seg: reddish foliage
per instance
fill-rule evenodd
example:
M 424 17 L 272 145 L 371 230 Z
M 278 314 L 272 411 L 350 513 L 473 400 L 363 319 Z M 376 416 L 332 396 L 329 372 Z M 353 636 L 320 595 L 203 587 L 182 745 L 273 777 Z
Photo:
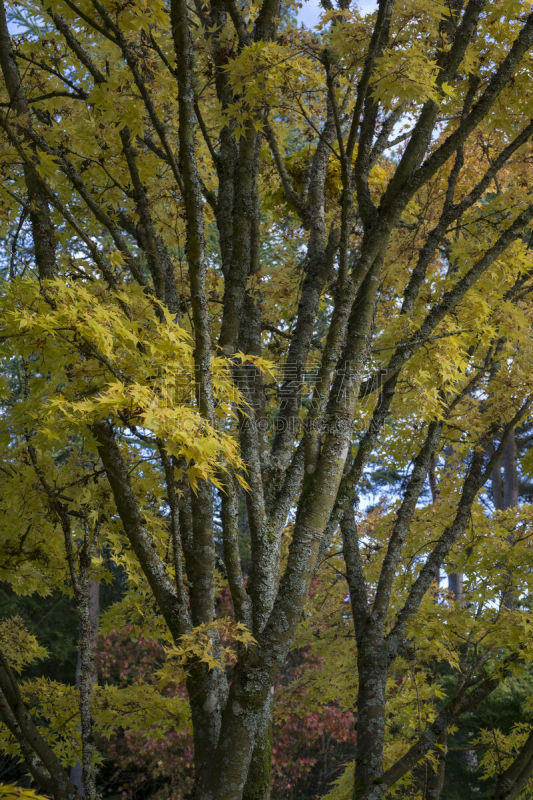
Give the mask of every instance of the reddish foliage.
M 138 681 L 153 682 L 153 676 L 155 672 L 163 663 L 165 656 L 163 648 L 157 641 L 148 638 L 138 639 L 132 638 L 131 627 L 126 627 L 123 631 L 115 632 L 107 636 L 99 636 L 97 644 L 96 657 L 97 668 L 100 682 L 106 682 L 121 686 L 125 686 Z
M 332 704 L 312 705 L 306 691 L 305 678 L 310 671 L 320 669 L 322 660 L 312 655 L 309 648 L 304 648 L 292 653 L 277 688 L 277 698 L 273 742 L 273 788 L 275 797 L 312 800 L 322 796 L 330 783 L 339 773 L 344 763 L 352 758 L 355 740 L 353 715 Z
M 181 730 L 169 729 L 163 739 L 154 740 L 149 731 L 143 732 L 129 730 L 124 728 L 110 741 L 101 738 L 98 742 L 98 748 L 105 760 L 102 777 L 108 792 L 119 794 L 123 800 L 139 800 L 148 796 L 156 800 L 186 800 L 191 796 L 192 784 L 192 736 L 189 729 Z M 155 673 L 162 664 L 165 656 L 163 648 L 158 642 L 148 638 L 132 639 L 130 628 L 98 638 L 96 658 L 100 682 L 112 683 L 122 687 L 138 682 L 156 683 Z M 171 695 L 186 693 L 182 686 L 174 685 L 165 687 L 164 693 Z
M 274 732 L 273 759 L 273 782 L 274 796 L 283 798 L 304 797 L 309 800 L 322 795 L 333 778 L 337 776 L 343 763 L 351 758 L 354 738 L 353 716 L 333 706 L 325 706 L 313 712 L 309 711 L 303 715 L 291 714 L 280 724 L 275 725 Z
M 319 797 L 347 760 L 353 757 L 354 732 L 352 715 L 331 704 L 307 709 L 304 684 L 298 680 L 307 670 L 320 668 L 319 661 L 310 657 L 305 649 L 293 654 L 277 688 L 281 711 L 275 715 L 273 754 L 273 796 L 282 800 L 304 797 L 308 800 Z M 119 794 L 123 800 L 139 800 L 148 796 L 162 800 L 187 800 L 192 794 L 192 736 L 189 730 L 169 730 L 163 740 L 154 741 L 149 735 L 123 729 L 110 741 L 101 740 L 98 746 L 105 759 L 103 774 L 107 791 Z M 130 630 L 99 638 L 97 656 L 100 681 L 122 686 L 137 682 L 154 683 L 156 670 L 164 661 L 164 651 L 159 643 L 150 639 L 132 640 Z M 165 689 L 169 694 L 184 693 L 183 686 L 172 686 Z

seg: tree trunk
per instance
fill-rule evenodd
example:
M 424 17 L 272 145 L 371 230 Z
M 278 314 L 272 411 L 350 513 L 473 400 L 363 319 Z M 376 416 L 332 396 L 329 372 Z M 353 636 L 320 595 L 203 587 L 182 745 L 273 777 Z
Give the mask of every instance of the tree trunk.
M 94 662 L 93 652 L 94 642 L 98 629 L 100 613 L 100 588 L 97 582 L 89 579 L 88 584 L 87 607 L 87 617 L 89 625 L 90 640 L 87 644 L 92 650 L 86 675 L 82 668 L 82 645 L 83 629 L 80 621 L 79 642 L 76 669 L 76 685 L 82 692 L 82 682 L 88 682 L 89 685 L 84 687 L 84 694 L 89 694 L 91 685 L 97 685 L 98 677 Z M 70 780 L 77 789 L 80 797 L 84 798 L 88 797 L 83 775 L 84 769 L 82 762 L 78 761 L 70 768 Z
M 273 729 L 271 713 L 265 730 L 258 734 L 254 748 L 246 782 L 243 792 L 242 800 L 270 800 L 271 792 L 272 762 Z
M 358 641 L 358 670 L 359 684 L 357 704 L 357 737 L 355 774 L 353 800 L 366 800 L 372 796 L 372 788 L 380 778 L 383 770 L 383 753 L 385 734 L 385 694 L 388 666 L 388 657 L 386 644 L 382 637 L 373 637 L 370 631 L 368 636 Z

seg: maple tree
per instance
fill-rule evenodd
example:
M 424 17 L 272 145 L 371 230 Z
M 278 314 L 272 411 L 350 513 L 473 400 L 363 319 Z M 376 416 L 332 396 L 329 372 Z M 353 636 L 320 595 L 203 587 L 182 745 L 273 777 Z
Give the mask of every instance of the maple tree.
M 99 797 L 97 736 L 111 737 L 134 707 L 130 724 L 192 729 L 194 800 L 258 800 L 270 796 L 273 694 L 291 649 L 319 642 L 313 686 L 326 699 L 340 662 L 346 681 L 331 702 L 356 715 L 355 759 L 332 789 L 331 798 L 440 797 L 447 738 L 463 715 L 529 671 L 530 505 L 497 505 L 486 494 L 514 430 L 527 420 L 533 398 L 531 324 L 531 89 L 527 61 L 533 38 L 533 18 L 527 2 L 380 0 L 376 12 L 363 14 L 347 0 L 326 1 L 319 30 L 297 28 L 294 3 L 223 1 L 21 0 L 0 6 L 0 127 L 2 267 L 2 579 L 18 594 L 57 592 L 72 596 L 80 622 L 78 686 L 22 673 L 45 649 L 16 616 L 2 621 L 0 708 L 3 750 L 20 758 L 39 788 L 58 800 Z M 154 682 L 98 686 L 94 641 L 99 630 L 129 632 L 165 647 Z M 533 735 L 526 719 L 491 745 L 484 730 L 477 731 L 494 800 L 519 796 L 533 771 Z M 401 477 L 378 508 L 356 510 L 375 469 Z M 97 619 L 94 587 L 111 580 L 111 565 L 123 573 L 124 594 Z M 316 575 L 332 567 L 345 581 L 320 579 L 323 603 L 310 590 Z M 440 572 L 461 577 L 461 593 L 442 594 Z M 73 783 L 67 767 L 81 764 L 81 785 Z M 316 638 L 308 629 L 317 623 L 326 631 Z M 436 780 L 418 780 L 428 765 Z

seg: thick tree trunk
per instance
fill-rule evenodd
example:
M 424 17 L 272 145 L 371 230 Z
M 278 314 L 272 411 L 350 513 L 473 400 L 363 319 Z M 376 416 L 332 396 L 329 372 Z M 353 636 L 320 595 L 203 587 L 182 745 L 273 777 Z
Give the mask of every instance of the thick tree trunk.
M 371 634 L 358 641 L 358 673 L 359 683 L 357 705 L 357 737 L 355 774 L 353 800 L 365 800 L 370 797 L 373 786 L 380 779 L 383 769 L 383 753 L 385 734 L 385 692 L 389 662 L 386 644 L 380 633 L 374 636 Z
M 272 717 L 270 713 L 265 730 L 258 732 L 249 768 L 246 782 L 242 796 L 242 800 L 270 800 L 271 794 L 272 764 L 272 752 L 273 738 Z
M 92 762 L 93 749 L 92 734 L 90 722 L 90 697 L 92 686 L 97 684 L 98 678 L 94 658 L 94 643 L 98 630 L 100 611 L 100 588 L 98 583 L 89 578 L 83 609 L 80 614 L 80 620 L 79 643 L 76 670 L 76 684 L 80 692 L 80 707 L 83 706 L 85 722 L 82 721 L 82 732 L 84 754 L 81 760 L 70 768 L 70 780 L 77 789 L 80 796 L 89 800 L 95 797 L 95 783 L 94 766 Z

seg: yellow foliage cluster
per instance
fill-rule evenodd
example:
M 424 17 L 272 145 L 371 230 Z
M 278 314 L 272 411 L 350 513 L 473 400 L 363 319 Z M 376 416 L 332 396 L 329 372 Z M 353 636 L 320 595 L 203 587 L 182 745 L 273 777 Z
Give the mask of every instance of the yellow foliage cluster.
M 0 800 L 47 800 L 44 796 L 36 793 L 33 789 L 24 788 L 11 784 L 0 784 Z
M 57 445 L 76 431 L 87 436 L 92 422 L 108 417 L 139 427 L 163 441 L 169 454 L 184 459 L 191 484 L 195 486 L 199 479 L 210 479 L 217 485 L 217 473 L 223 462 L 243 472 L 235 439 L 221 427 L 214 427 L 199 412 L 196 403 L 197 384 L 191 339 L 188 333 L 174 322 L 168 310 L 135 287 L 113 292 L 97 282 L 84 286 L 58 280 L 43 287 L 32 281 L 14 281 L 2 295 L 3 320 L 0 333 L 11 345 L 13 357 L 24 358 L 24 381 L 30 401 L 16 403 L 11 408 L 11 423 L 20 426 L 31 424 L 39 432 L 40 442 Z M 217 414 L 221 420 L 234 418 L 242 398 L 231 377 L 231 366 L 226 358 L 216 357 L 213 361 L 213 382 Z

